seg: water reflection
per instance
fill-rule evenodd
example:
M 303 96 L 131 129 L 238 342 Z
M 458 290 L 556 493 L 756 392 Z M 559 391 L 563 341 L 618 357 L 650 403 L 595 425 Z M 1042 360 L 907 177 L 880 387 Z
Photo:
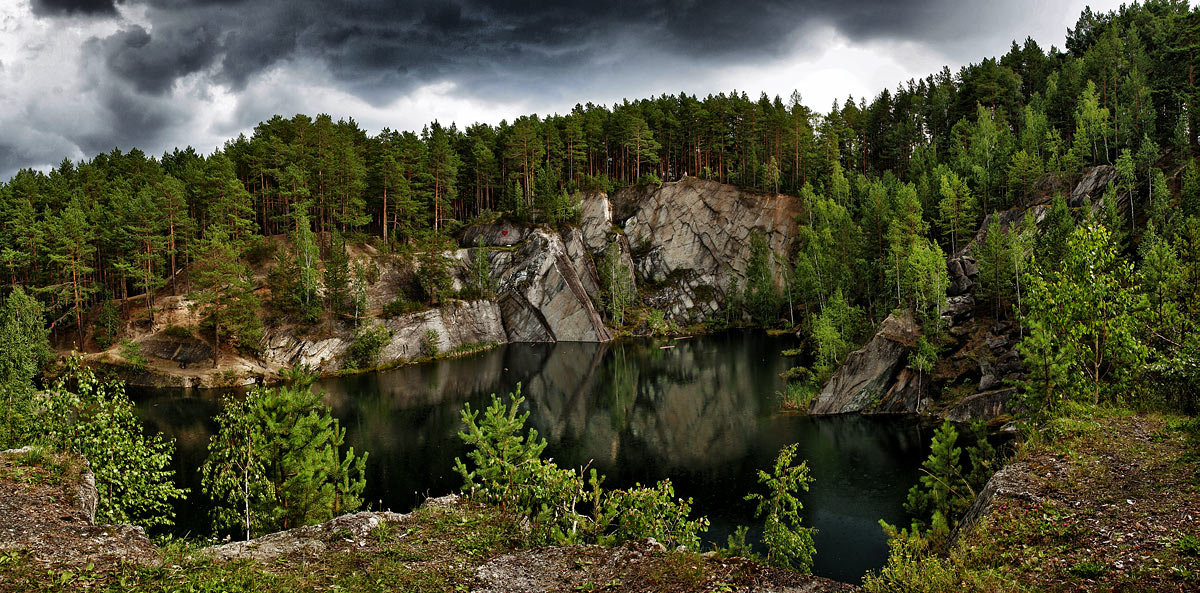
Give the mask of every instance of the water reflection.
M 753 525 L 753 506 L 741 498 L 756 485 L 756 469 L 769 467 L 779 448 L 798 441 L 801 458 L 807 458 L 816 481 L 805 499 L 807 522 L 818 527 L 815 573 L 855 583 L 867 569 L 881 566 L 887 550 L 877 521 L 907 522 L 901 506 L 925 452 L 918 425 L 908 420 L 843 417 L 818 419 L 778 414 L 776 392 L 783 388 L 778 376 L 787 364 L 778 352 L 792 346 L 789 340 L 752 333 L 732 333 L 684 340 L 619 342 L 611 344 L 513 344 L 466 358 L 318 382 L 356 451 L 369 451 L 367 498 L 374 507 L 407 510 L 426 496 L 454 491 L 462 481 L 451 469 L 455 457 L 466 453 L 457 436 L 461 405 L 486 406 L 491 393 L 507 393 L 522 384 L 533 426 L 550 442 L 546 454 L 567 467 L 594 466 L 609 477 L 605 485 L 624 486 L 671 477 L 681 495 L 694 497 L 696 511 L 708 515 L 714 524 L 706 539 L 722 542 L 737 524 Z M 140 408 L 149 425 L 179 439 L 179 468 L 185 485 L 198 486 L 197 472 L 216 409 L 216 394 L 162 391 L 138 393 Z M 192 526 L 202 526 L 192 501 Z

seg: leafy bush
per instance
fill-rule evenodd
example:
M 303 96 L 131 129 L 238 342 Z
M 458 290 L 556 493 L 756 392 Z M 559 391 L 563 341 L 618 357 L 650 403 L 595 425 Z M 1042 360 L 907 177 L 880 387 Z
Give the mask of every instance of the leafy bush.
M 417 311 L 422 308 L 421 304 L 408 299 L 405 295 L 401 294 L 384 306 L 382 312 L 383 317 L 389 319 Z
M 141 371 L 146 369 L 148 364 L 146 357 L 142 354 L 141 345 L 127 338 L 121 340 L 119 352 L 121 356 L 131 368 Z
M 547 444 L 535 429 L 523 430 L 529 413 L 518 413 L 523 399 L 519 385 L 507 403 L 493 394 L 491 403 L 481 414 L 466 403 L 461 413 L 465 430 L 458 434 L 471 449 L 467 455 L 472 468 L 456 457 L 455 469 L 464 479 L 464 491 L 477 500 L 500 505 L 529 519 L 532 527 L 531 536 L 536 543 L 610 543 L 633 538 L 653 537 L 663 542 L 695 549 L 708 525 L 707 518 L 688 520 L 692 499 L 676 499 L 670 481 L 663 481 L 652 487 L 605 491 L 600 486 L 604 478 L 592 470 L 585 489 L 583 475 L 578 472 L 558 467 L 553 461 L 540 458 Z M 577 510 L 577 504 L 589 502 L 593 513 L 588 517 Z
M 45 413 L 40 419 L 48 444 L 58 449 L 78 454 L 88 461 L 94 474 L 99 498 L 96 511 L 97 523 L 132 523 L 144 526 L 172 525 L 173 513 L 170 501 L 184 496 L 185 491 L 175 487 L 171 465 L 174 444 L 157 435 L 146 436 L 121 383 L 102 383 L 89 368 L 81 367 L 77 358 L 68 362 L 68 372 L 49 389 L 45 397 Z
M 630 489 L 609 491 L 603 503 L 607 509 L 618 509 L 614 533 L 619 540 L 641 539 L 653 537 L 669 548 L 683 546 L 688 549 L 699 549 L 700 536 L 708 527 L 708 519 L 688 520 L 691 509 L 691 499 L 676 499 L 672 483 L 668 479 L 659 482 L 654 486 L 644 487 L 639 484 Z
M 171 324 L 167 326 L 162 332 L 166 336 L 177 339 L 189 339 L 195 337 L 190 327 Z
M 753 493 L 746 496 L 747 501 L 759 501 L 754 516 L 764 518 L 764 542 L 768 551 L 766 559 L 768 564 L 805 573 L 811 572 L 813 557 L 816 553 L 813 538 L 814 528 L 802 526 L 800 512 L 804 507 L 797 497 L 801 491 L 807 491 L 811 480 L 806 462 L 793 465 L 798 445 L 793 444 L 785 447 L 780 451 L 775 461 L 772 474 L 758 470 L 758 481 L 768 489 L 766 494 Z
M 382 347 L 390 341 L 391 333 L 384 325 L 376 325 L 368 327 L 362 327 L 356 333 L 347 353 L 347 368 L 354 368 L 367 369 L 375 366 Z
M 863 589 L 869 593 L 888 593 L 899 591 L 918 593 L 955 593 L 966 590 L 961 583 L 960 573 L 952 564 L 930 552 L 929 543 L 917 530 L 897 529 L 881 520 L 880 524 L 888 538 L 889 553 L 887 562 L 881 570 L 869 572 L 863 579 Z
M 647 325 L 651 334 L 655 336 L 665 336 L 671 331 L 671 327 L 664 314 L 661 310 L 651 309 L 647 316 Z
M 253 532 L 290 528 L 320 522 L 360 508 L 367 454 L 356 456 L 353 447 L 341 455 L 345 431 L 322 402 L 321 395 L 304 386 L 254 390 L 243 399 L 232 396 L 225 398 L 222 412 L 217 419 L 219 430 L 209 441 L 209 456 L 202 468 L 204 492 L 219 504 L 215 512 L 218 523 L 224 527 L 238 527 L 249 539 Z

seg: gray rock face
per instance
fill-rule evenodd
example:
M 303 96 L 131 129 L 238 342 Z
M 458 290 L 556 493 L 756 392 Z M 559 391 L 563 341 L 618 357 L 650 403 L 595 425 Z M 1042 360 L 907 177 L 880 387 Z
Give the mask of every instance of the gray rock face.
M 599 342 L 611 340 L 612 334 L 604 325 L 591 297 L 599 291 L 596 272 L 586 255 L 581 232 L 566 232 L 561 236 L 538 229 L 531 233 L 528 240 L 507 258 L 493 263 L 493 277 L 497 277 L 497 291 L 506 334 L 510 342 L 547 342 L 566 341 Z
M 526 228 L 510 222 L 500 222 L 483 225 L 474 225 L 465 230 L 461 243 L 464 247 L 489 246 L 513 246 L 524 240 L 528 233 Z
M 162 333 L 158 333 L 140 341 L 139 344 L 144 354 L 151 356 L 184 364 L 195 364 L 210 361 L 212 357 L 212 348 L 206 343 L 196 338 L 174 338 Z
M 1087 201 L 1097 203 L 1107 185 L 1116 177 L 1116 171 L 1114 167 L 1107 165 L 1102 165 L 1093 168 L 1086 173 L 1072 191 L 1069 200 L 1069 206 L 1074 207 L 1082 206 Z
M 161 564 L 161 552 L 148 538 L 143 528 L 131 525 L 95 525 L 97 497 L 94 476 L 85 462 L 79 459 L 78 474 L 71 473 L 61 476 L 61 484 L 28 483 L 10 478 L 0 479 L 0 552 L 17 551 L 28 553 L 30 560 L 39 565 L 78 568 L 87 566 L 88 571 L 123 564 L 154 566 Z M 9 465 L 13 459 L 31 449 L 0 450 L 0 475 L 12 476 Z
M 289 329 L 267 331 L 261 343 L 260 356 L 263 361 L 283 367 L 307 366 L 313 369 L 328 370 L 335 370 L 340 366 L 339 362 L 350 346 L 351 340 L 345 337 L 335 337 L 318 340 L 310 340 L 296 335 Z
M 1018 461 L 1007 464 L 991 477 L 952 533 L 952 539 L 957 539 L 961 534 L 968 533 L 977 525 L 980 520 L 990 514 L 997 500 L 1004 498 L 1037 501 L 1042 498 L 1034 492 L 1030 478 L 1036 472 L 1029 464 Z
M 424 354 L 421 350 L 426 333 L 431 330 L 437 333 L 439 351 L 446 351 L 466 344 L 503 343 L 507 341 L 501 318 L 500 306 L 491 301 L 479 300 L 467 302 L 454 302 L 441 308 L 397 317 L 387 321 L 385 325 L 392 333 L 391 340 L 380 350 L 380 363 L 384 364 L 418 357 Z
M 427 331 L 432 330 L 438 333 L 438 346 L 440 351 L 448 350 L 465 344 L 500 343 L 508 342 L 501 319 L 499 306 L 490 301 L 452 302 L 441 308 L 417 312 L 387 320 L 384 324 L 392 334 L 391 340 L 380 350 L 378 364 L 387 364 L 422 356 L 421 346 Z M 283 367 L 306 365 L 314 369 L 329 371 L 340 368 L 341 363 L 353 340 L 352 335 L 338 336 L 320 340 L 307 340 L 286 330 L 269 331 L 263 340 L 261 357 L 266 362 Z
M 602 193 L 590 193 L 583 196 L 581 203 L 581 227 L 584 243 L 589 250 L 594 253 L 601 253 L 606 247 L 608 234 L 613 228 L 613 217 L 612 206 L 608 196 Z
M 886 318 L 873 338 L 861 349 L 850 354 L 812 403 L 809 412 L 816 415 L 861 412 L 916 412 L 921 406 L 922 396 L 913 376 L 905 374 L 902 381 L 896 381 L 907 361 L 907 356 L 920 332 L 909 311 L 899 315 L 893 314 Z
M 663 310 L 678 321 L 701 320 L 716 312 L 732 279 L 744 287 L 750 250 L 750 235 L 755 230 L 763 232 L 771 251 L 785 254 L 795 233 L 795 216 L 802 211 L 799 198 L 781 195 L 767 196 L 749 194 L 731 186 L 695 178 L 686 178 L 651 190 L 628 188 L 613 196 L 617 215 L 626 214 L 624 230 L 635 255 L 634 259 L 639 285 L 651 287 L 647 304 Z M 783 286 L 783 270 L 774 270 L 776 283 Z

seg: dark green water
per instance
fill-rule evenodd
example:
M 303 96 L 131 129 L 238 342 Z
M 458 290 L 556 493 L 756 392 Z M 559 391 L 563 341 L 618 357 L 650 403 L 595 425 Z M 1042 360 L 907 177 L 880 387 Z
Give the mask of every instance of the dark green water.
M 533 424 L 549 442 L 546 454 L 567 468 L 590 464 L 608 476 L 605 486 L 624 486 L 671 477 L 678 494 L 695 498 L 695 512 L 709 516 L 713 524 L 705 539 L 721 543 L 738 524 L 754 525 L 753 506 L 742 497 L 757 486 L 755 470 L 769 467 L 779 448 L 798 441 L 800 458 L 807 458 L 815 482 L 804 499 L 806 524 L 817 527 L 815 574 L 856 583 L 865 571 L 882 566 L 887 550 L 878 519 L 908 524 L 902 505 L 908 488 L 915 483 L 928 438 L 914 419 L 854 417 L 812 418 L 778 413 L 779 374 L 788 364 L 778 352 L 794 345 L 789 338 L 771 338 L 758 333 L 732 333 L 676 341 L 626 341 L 610 344 L 510 345 L 466 358 L 317 382 L 356 451 L 370 451 L 366 497 L 372 507 L 407 511 L 425 497 L 456 491 L 462 479 L 451 471 L 454 458 L 465 454 L 457 435 L 461 405 L 486 406 L 490 393 L 507 393 L 521 383 Z M 178 440 L 177 468 L 181 483 L 199 492 L 199 473 L 219 396 L 212 392 L 161 390 L 134 392 L 146 424 Z M 207 524 L 202 497 L 198 493 L 179 508 L 181 529 L 203 534 Z

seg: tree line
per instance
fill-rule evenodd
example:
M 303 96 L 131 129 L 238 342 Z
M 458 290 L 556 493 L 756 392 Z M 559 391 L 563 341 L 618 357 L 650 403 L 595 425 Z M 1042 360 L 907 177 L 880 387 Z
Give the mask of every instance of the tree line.
M 785 292 L 760 284 L 726 296 L 760 324 L 796 318 L 816 335 L 828 367 L 894 307 L 913 307 L 932 320 L 942 313 L 947 278 L 940 262 L 969 243 L 984 216 L 1063 189 L 1089 165 L 1112 164 L 1119 170 L 1116 199 L 1106 201 L 1108 228 L 1138 243 L 1155 209 L 1182 225 L 1193 204 L 1197 126 L 1194 41 L 1200 26 L 1198 12 L 1180 0 L 1156 0 L 1107 13 L 1083 12 L 1062 50 L 1026 39 L 1001 56 L 883 90 L 872 100 L 848 98 L 822 115 L 806 108 L 798 96 L 753 99 L 744 92 L 666 95 L 608 106 L 578 105 L 568 113 L 460 127 L 433 122 L 418 133 L 386 129 L 372 136 L 353 121 L 319 116 L 274 117 L 207 156 L 185 147 L 156 157 L 115 150 L 78 163 L 67 160 L 46 173 L 25 169 L 0 186 L 0 256 L 9 288 L 22 286 L 46 305 L 57 341 L 85 348 L 88 323 L 96 324 L 96 341 L 114 342 L 109 326 L 137 311 L 152 320 L 156 295 L 191 293 L 211 321 L 215 342 L 256 343 L 261 305 L 247 265 L 264 262 L 278 271 L 267 305 L 294 319 L 311 319 L 326 309 L 359 318 L 361 285 L 372 273 L 336 263 L 345 256 L 345 239 L 373 242 L 385 250 L 435 251 L 466 223 L 496 216 L 550 225 L 571 219 L 579 193 L 699 175 L 757 192 L 788 192 L 803 198 L 800 234 L 789 253 L 759 255 L 755 270 L 785 267 Z M 981 288 L 996 316 L 1011 316 L 1032 254 L 1031 239 L 992 233 L 975 251 L 983 259 Z M 431 274 L 406 294 L 434 305 L 446 294 L 444 274 Z M 280 255 L 262 237 L 282 234 L 292 238 Z M 1156 221 L 1156 235 L 1175 241 L 1165 222 Z M 337 295 L 318 298 L 320 285 L 333 282 Z M 1133 241 L 1121 244 L 1122 254 L 1136 258 Z

